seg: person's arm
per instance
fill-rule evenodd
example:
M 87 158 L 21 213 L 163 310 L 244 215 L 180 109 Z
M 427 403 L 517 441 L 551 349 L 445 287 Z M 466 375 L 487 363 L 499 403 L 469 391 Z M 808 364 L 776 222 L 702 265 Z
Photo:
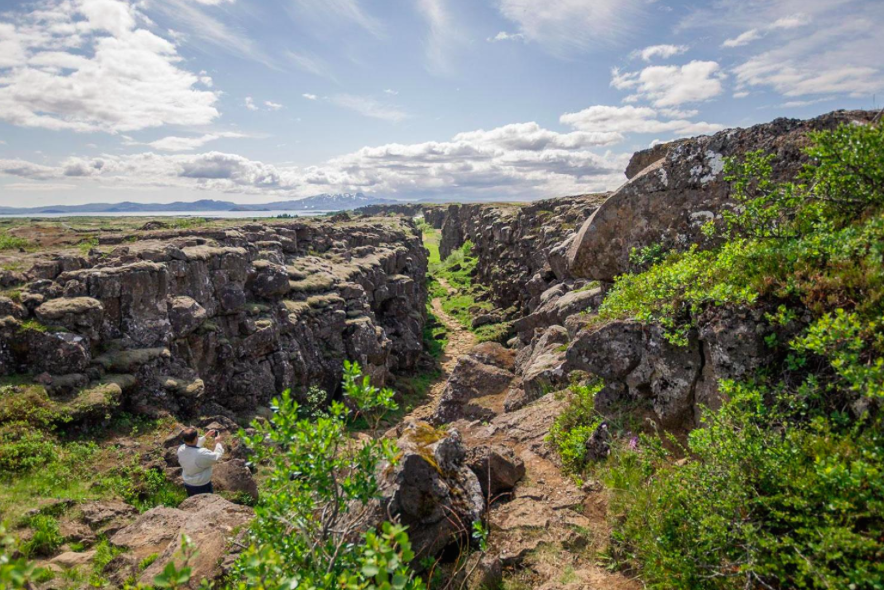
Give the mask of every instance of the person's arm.
M 196 458 L 196 462 L 199 467 L 205 469 L 217 462 L 223 455 L 224 449 L 220 441 L 220 436 L 216 436 L 216 442 L 214 451 L 210 451 L 207 449 L 200 449 L 199 453 Z
M 200 437 L 199 438 L 196 446 L 199 448 L 201 448 L 203 447 L 205 442 L 206 437 L 205 435 Z

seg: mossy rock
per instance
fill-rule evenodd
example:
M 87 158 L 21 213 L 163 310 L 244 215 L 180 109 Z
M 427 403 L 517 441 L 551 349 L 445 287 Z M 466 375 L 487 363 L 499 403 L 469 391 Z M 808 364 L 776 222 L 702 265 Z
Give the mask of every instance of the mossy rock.
M 154 361 L 159 358 L 170 354 L 168 349 L 159 347 L 157 348 L 135 349 L 105 353 L 94 360 L 101 365 L 105 370 L 117 373 L 125 373 L 130 374 L 135 372 L 142 366 Z

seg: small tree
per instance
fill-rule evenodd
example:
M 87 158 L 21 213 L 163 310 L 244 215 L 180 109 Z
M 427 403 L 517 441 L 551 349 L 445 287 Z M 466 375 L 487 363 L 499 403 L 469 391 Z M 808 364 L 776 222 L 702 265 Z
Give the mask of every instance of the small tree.
M 249 447 L 255 450 L 255 461 L 270 464 L 270 474 L 263 487 L 252 530 L 253 543 L 240 560 L 235 588 L 399 589 L 419 587 L 407 565 L 413 557 L 404 528 L 385 522 L 379 531 L 363 532 L 371 526 L 380 489 L 375 475 L 383 462 L 395 463 L 397 452 L 394 442 L 387 440 L 354 441 L 347 434 L 347 407 L 334 401 L 327 410 L 311 419 L 299 417 L 299 407 L 286 390 L 273 404 L 275 414 L 269 423 L 254 423 L 255 435 L 244 438 Z M 344 383 L 345 394 L 376 429 L 386 410 L 395 407 L 391 391 L 372 387 L 367 379 L 359 380 L 361 370 L 358 364 L 346 364 Z
M 398 406 L 394 399 L 395 393 L 389 388 L 380 389 L 371 385 L 369 376 L 363 376 L 359 363 L 344 361 L 343 389 L 345 397 L 351 401 L 358 416 L 363 416 L 373 432 L 377 431 L 383 418 L 388 412 L 397 410 Z

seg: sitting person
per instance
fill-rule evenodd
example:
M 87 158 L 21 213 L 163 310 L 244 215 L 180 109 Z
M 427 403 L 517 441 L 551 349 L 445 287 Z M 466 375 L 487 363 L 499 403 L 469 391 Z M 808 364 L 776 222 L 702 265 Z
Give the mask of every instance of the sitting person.
M 182 470 L 182 476 L 188 497 L 200 494 L 213 494 L 212 479 L 212 467 L 222 457 L 224 450 L 221 444 L 221 436 L 217 431 L 213 430 L 198 438 L 198 433 L 195 428 L 189 427 L 184 430 L 181 436 L 184 442 L 178 449 L 177 454 Z M 202 447 L 207 436 L 215 438 L 214 452 Z

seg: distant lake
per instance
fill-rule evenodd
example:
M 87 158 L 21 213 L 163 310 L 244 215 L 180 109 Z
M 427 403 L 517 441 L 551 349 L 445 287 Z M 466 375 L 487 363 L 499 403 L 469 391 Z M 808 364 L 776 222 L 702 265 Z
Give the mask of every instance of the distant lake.
M 262 218 L 275 217 L 285 214 L 293 216 L 308 217 L 316 216 L 334 212 L 329 210 L 294 211 L 290 210 L 271 210 L 267 211 L 171 211 L 141 212 L 76 212 L 54 213 L 10 214 L 0 214 L 0 218 L 51 218 L 74 217 L 159 217 L 163 216 L 176 217 L 234 218 Z

